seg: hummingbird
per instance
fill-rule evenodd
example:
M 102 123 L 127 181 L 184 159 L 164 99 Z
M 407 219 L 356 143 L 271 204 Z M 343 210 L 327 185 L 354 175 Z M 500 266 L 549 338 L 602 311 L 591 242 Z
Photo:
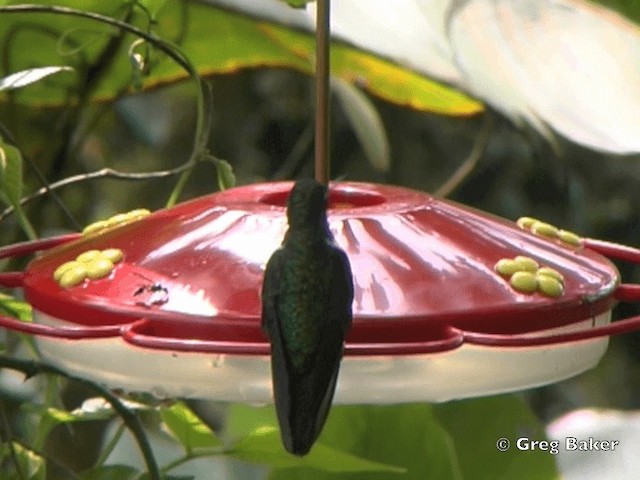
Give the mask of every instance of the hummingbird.
M 343 352 L 345 336 L 352 324 L 353 279 L 348 257 L 336 244 L 329 229 L 326 212 L 327 187 L 312 179 L 304 179 L 296 182 L 290 194 L 287 207 L 288 228 L 281 246 L 271 256 L 266 266 L 262 290 L 262 328 L 271 342 L 271 365 L 274 399 L 283 445 L 288 452 L 300 456 L 307 454 L 322 430 L 331 406 Z

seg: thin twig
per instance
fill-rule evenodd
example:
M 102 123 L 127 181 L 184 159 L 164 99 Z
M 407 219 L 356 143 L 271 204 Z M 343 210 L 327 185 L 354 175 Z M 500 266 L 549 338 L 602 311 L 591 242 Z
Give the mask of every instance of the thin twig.
M 448 179 L 435 191 L 434 195 L 442 197 L 448 197 L 454 190 L 458 188 L 468 175 L 472 172 L 487 146 L 492 126 L 492 118 L 490 114 L 486 112 L 483 125 L 474 143 L 472 150 L 464 161 Z
M 128 181 L 138 181 L 163 178 L 179 174 L 194 166 L 195 160 L 191 160 L 173 169 L 139 173 L 133 173 L 123 172 L 109 168 L 104 168 L 93 172 L 67 177 L 46 187 L 41 188 L 35 192 L 21 199 L 20 205 L 24 205 L 50 192 L 69 185 L 86 181 L 104 178 L 109 178 Z M 0 215 L 0 222 L 8 216 L 14 211 L 14 207 L 8 207 Z
M 50 190 L 50 185 L 43 174 L 32 159 L 27 155 L 23 153 L 23 159 L 33 171 L 41 184 L 43 185 L 42 189 L 46 191 L 46 193 L 51 193 L 53 200 L 57 203 L 59 207 L 75 228 L 79 229 L 80 226 L 74 217 L 64 204 L 58 195 Z M 7 141 L 13 145 L 17 145 L 16 139 L 8 128 L 1 123 L 0 124 L 0 134 L 5 137 Z M 13 211 L 13 207 L 11 207 L 10 211 Z M 0 219 L 1 220 L 5 216 L 1 216 Z
M 312 121 L 305 128 L 296 141 L 290 152 L 272 177 L 273 180 L 282 180 L 292 178 L 295 173 L 305 158 L 305 155 L 309 149 L 313 142 L 314 136 L 314 126 Z
M 330 59 L 329 55 L 330 49 L 329 45 L 330 35 L 330 0 L 317 0 L 316 32 L 316 67 L 315 71 L 316 87 L 316 118 L 315 141 L 315 178 L 319 183 L 328 184 L 330 176 L 329 112 L 329 81 Z
M 79 382 L 88 387 L 107 400 L 121 418 L 136 440 L 140 449 L 147 467 L 150 480 L 160 480 L 160 472 L 148 439 L 141 423 L 138 417 L 122 403 L 120 399 L 108 389 L 94 382 L 68 374 L 68 373 L 54 366 L 39 361 L 18 359 L 3 355 L 0 355 L 0 368 L 7 368 L 19 371 L 25 374 L 27 378 L 40 374 L 52 374 L 62 376 L 68 379 Z

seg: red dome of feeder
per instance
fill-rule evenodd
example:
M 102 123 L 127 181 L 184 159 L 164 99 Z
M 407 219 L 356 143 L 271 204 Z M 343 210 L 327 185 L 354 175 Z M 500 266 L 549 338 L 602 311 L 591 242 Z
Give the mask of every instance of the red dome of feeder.
M 529 234 L 510 222 L 411 190 L 371 185 L 342 183 L 331 187 L 328 215 L 330 227 L 339 245 L 345 250 L 353 267 L 355 292 L 353 308 L 356 327 L 374 323 L 398 337 L 403 329 L 389 322 L 404 325 L 419 322 L 421 329 L 442 325 L 501 332 L 520 332 L 564 324 L 611 309 L 610 295 L 619 280 L 616 269 L 607 259 L 593 251 Z M 116 228 L 66 244 L 33 261 L 26 272 L 24 283 L 26 297 L 36 309 L 82 324 L 126 323 L 141 316 L 150 317 L 222 316 L 228 321 L 253 322 L 258 330 L 261 308 L 260 289 L 264 267 L 271 254 L 280 245 L 287 227 L 285 207 L 291 183 L 279 183 L 245 187 L 203 197 Z M 519 292 L 494 268 L 500 259 L 526 256 L 563 274 L 564 291 L 559 297 Z M 121 249 L 125 256 L 108 277 L 66 289 L 53 280 L 55 268 L 88 250 Z M 415 334 L 405 331 L 407 341 Z
M 574 341 L 597 336 L 584 332 L 609 322 L 620 275 L 611 262 L 572 234 L 534 220 L 523 220 L 520 225 L 416 191 L 397 187 L 345 182 L 330 185 L 328 216 L 331 231 L 350 259 L 354 278 L 353 327 L 348 336 L 337 401 L 393 401 L 382 397 L 389 381 L 410 382 L 397 360 L 401 358 L 406 368 L 419 368 L 426 376 L 395 401 L 435 400 L 508 390 L 548 382 L 549 372 L 507 374 L 509 367 L 503 368 L 504 379 L 481 388 L 479 377 L 468 362 L 482 361 L 487 369 L 493 364 L 481 358 L 483 352 L 492 351 L 495 366 L 514 360 L 532 362 L 542 351 L 556 366 L 552 379 L 563 378 L 594 365 L 606 349 L 606 338 L 579 342 Z M 260 329 L 260 292 L 265 263 L 281 243 L 287 227 L 285 206 L 292 183 L 284 182 L 241 187 L 199 198 L 138 219 L 129 217 L 45 252 L 28 266 L 21 282 L 39 324 L 47 324 L 40 333 L 65 338 L 85 338 L 84 343 L 108 341 L 127 345 L 126 362 L 136 361 L 131 352 L 154 354 L 171 353 L 199 361 L 214 356 L 231 364 L 236 359 L 258 362 L 255 379 L 230 395 L 219 395 L 209 390 L 158 380 L 169 393 L 202 395 L 225 399 L 269 400 L 268 344 Z M 53 276 L 61 266 L 89 252 L 121 251 L 113 269 L 69 286 Z M 97 368 L 83 367 L 79 350 L 66 366 L 105 379 L 109 383 L 148 387 L 149 382 L 112 367 L 101 377 Z M 361 395 L 357 386 L 346 386 L 343 377 L 363 378 L 371 374 L 372 391 Z M 42 349 L 54 358 L 65 352 L 57 340 L 41 339 Z M 431 371 L 435 359 L 447 360 L 440 373 Z M 466 369 L 461 387 L 458 375 Z

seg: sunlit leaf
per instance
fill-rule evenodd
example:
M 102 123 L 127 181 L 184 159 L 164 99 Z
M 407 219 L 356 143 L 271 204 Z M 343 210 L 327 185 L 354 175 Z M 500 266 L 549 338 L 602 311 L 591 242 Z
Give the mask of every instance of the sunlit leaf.
M 20 407 L 25 412 L 35 414 L 40 418 L 42 422 L 48 421 L 53 426 L 60 424 L 73 423 L 101 420 L 106 420 L 111 418 L 115 415 L 112 409 L 104 409 L 93 411 L 85 411 L 80 408 L 70 411 L 38 404 L 26 403 Z
M 77 408 L 70 412 L 77 417 L 98 419 L 103 418 L 108 418 L 114 415 L 115 411 L 109 402 L 104 397 L 92 397 L 83 401 L 80 407 Z M 131 411 L 146 411 L 154 409 L 151 406 L 130 400 L 121 398 L 119 402 Z
M 180 443 L 188 454 L 197 449 L 211 449 L 221 447 L 221 442 L 211 429 L 195 415 L 191 409 L 182 402 L 176 402 L 171 407 L 160 408 L 160 415 L 163 421 L 170 432 Z
M 214 161 L 216 168 L 217 172 L 218 186 L 221 191 L 234 187 L 236 184 L 236 178 L 231 165 L 226 160 L 216 159 Z
M 25 322 L 30 322 L 32 319 L 32 308 L 29 303 L 16 299 L 6 294 L 0 293 L 0 315 L 7 315 L 18 319 Z
M 22 228 L 29 238 L 33 239 L 37 238 L 35 231 L 25 214 L 21 204 L 21 197 L 23 188 L 22 169 L 23 158 L 21 152 L 14 146 L 3 142 L 0 137 L 0 201 L 8 205 L 13 207 L 17 218 Z
M 311 74 L 313 70 L 311 59 L 314 51 L 314 42 L 311 34 L 298 32 L 204 3 L 173 0 L 147 0 L 144 7 L 155 13 L 152 32 L 162 39 L 175 42 L 201 75 L 233 73 L 241 69 L 263 67 L 290 68 Z M 95 100 L 107 100 L 135 90 L 135 81 L 146 89 L 188 78 L 186 71 L 149 42 L 152 61 L 145 61 L 145 78 L 132 74 L 130 48 L 139 38 L 131 34 L 115 35 L 112 29 L 92 20 L 56 15 L 22 13 L 18 14 L 1 13 L 0 18 L 0 38 L 10 38 L 5 47 L 15 69 L 27 69 L 37 65 L 66 64 L 81 72 L 97 61 L 106 50 L 110 51 L 108 64 L 104 65 L 92 94 Z M 482 105 L 459 92 L 404 68 L 352 47 L 334 42 L 332 52 L 332 70 L 334 75 L 350 83 L 354 83 L 386 100 L 418 109 L 453 115 L 468 115 L 482 111 Z M 69 101 L 69 92 L 78 92 L 80 78 L 74 75 L 54 76 L 55 82 L 40 82 L 29 88 L 28 95 L 21 90 L 15 92 L 14 101 L 30 104 L 61 104 Z M 107 15 L 122 14 L 111 3 L 98 0 L 87 0 L 81 5 L 84 9 Z M 149 19 L 138 13 L 130 21 L 143 30 L 147 28 Z M 77 1 L 50 1 L 45 3 L 77 7 Z M 59 38 L 65 38 L 66 49 L 60 50 Z M 85 41 L 79 32 L 84 32 L 91 41 Z M 30 48 L 37 43 L 38 49 Z
M 452 402 L 434 406 L 435 417 L 450 434 L 464 478 L 485 479 L 507 478 L 530 479 L 553 479 L 558 477 L 553 456 L 541 450 L 529 451 L 520 451 L 515 446 L 517 439 L 521 437 L 527 437 L 533 440 L 545 440 L 545 433 L 539 421 L 521 398 L 515 395 L 500 396 Z M 496 445 L 501 437 L 510 440 L 511 448 L 505 452 L 499 451 Z
M 355 84 L 386 100 L 417 109 L 452 115 L 467 115 L 477 113 L 483 109 L 482 104 L 459 92 L 409 70 L 349 46 L 334 42 L 331 51 L 331 71 L 334 76 Z M 270 25 L 264 25 L 260 27 L 270 38 L 301 58 L 307 60 L 305 71 L 311 72 L 315 48 L 314 40 L 310 35 Z
M 22 156 L 20 152 L 15 146 L 5 143 L 0 142 L 0 192 L 3 196 L 3 201 L 11 206 L 19 203 L 22 193 Z
M 440 425 L 427 404 L 417 405 L 410 404 L 389 406 L 334 406 L 324 430 L 319 439 L 319 443 L 374 461 L 398 466 L 406 469 L 406 473 L 399 475 L 395 473 L 378 473 L 374 478 L 381 480 L 421 480 L 427 478 L 447 480 L 458 480 L 462 478 L 453 446 L 448 433 Z M 298 468 L 278 471 L 271 475 L 270 480 L 329 480 L 335 477 L 310 471 L 309 469 Z M 365 474 L 346 476 L 350 480 L 365 480 L 371 477 Z
M 389 472 L 400 473 L 405 472 L 403 468 L 366 459 L 317 443 L 309 454 L 303 457 L 294 456 L 285 451 L 281 443 L 280 434 L 277 428 L 264 426 L 257 429 L 252 433 L 238 442 L 228 455 L 241 460 L 277 468 L 304 467 L 334 474 L 339 473 L 368 472 Z
M 15 441 L 10 445 L 5 442 L 0 445 L 0 459 L 4 459 L 9 462 L 17 461 L 17 467 L 21 473 L 20 477 L 13 478 L 22 478 L 30 480 L 45 480 L 46 476 L 46 463 L 44 458 L 35 452 L 26 448 Z
M 62 424 L 67 424 L 107 420 L 114 417 L 115 413 L 110 409 L 104 409 L 89 411 L 84 410 L 80 408 L 70 411 L 65 410 L 45 405 L 29 403 L 25 403 L 21 405 L 21 411 L 37 416 L 39 420 L 38 425 L 38 439 L 33 443 L 39 445 L 46 439 L 50 431 L 55 427 Z
M 303 8 L 311 1 L 315 1 L 313 0 L 281 0 L 283 1 L 289 5 L 294 8 Z
M 345 474 L 349 480 L 369 479 L 384 480 L 401 479 L 405 480 L 431 478 L 426 476 L 426 472 L 438 479 L 462 479 L 457 462 L 456 453 L 449 435 L 434 416 L 429 405 L 398 405 L 394 406 L 333 406 L 322 435 L 309 454 L 323 456 L 327 448 L 384 465 L 405 469 L 406 473 L 400 474 L 394 471 L 376 472 L 375 477 L 365 471 Z M 234 405 L 229 409 L 226 434 L 230 439 L 242 438 L 251 432 L 277 432 L 276 416 L 273 407 L 254 408 L 242 405 Z M 279 435 L 272 433 L 273 437 L 273 464 L 279 467 L 272 471 L 269 479 L 286 480 L 328 480 L 342 477 L 336 472 L 323 471 L 303 462 L 296 465 L 290 465 L 292 456 L 276 456 L 284 454 Z
M 229 406 L 225 423 L 224 434 L 225 441 L 235 442 L 261 427 L 277 427 L 277 422 L 273 406 L 258 407 L 254 407 L 243 404 L 233 404 Z
M 72 67 L 60 66 L 50 66 L 48 67 L 32 68 L 15 73 L 0 79 L 0 91 L 7 91 L 21 88 L 39 81 L 47 77 L 63 71 L 72 71 Z
M 356 87 L 334 77 L 332 84 L 332 89 L 341 103 L 343 109 L 350 122 L 370 164 L 378 171 L 387 172 L 390 166 L 390 144 L 382 120 L 379 113 L 369 98 Z

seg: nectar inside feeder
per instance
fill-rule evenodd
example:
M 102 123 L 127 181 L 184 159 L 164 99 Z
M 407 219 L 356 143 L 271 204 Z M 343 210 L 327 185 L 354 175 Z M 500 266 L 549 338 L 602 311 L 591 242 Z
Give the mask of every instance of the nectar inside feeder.
M 595 366 L 607 349 L 608 335 L 640 329 L 638 317 L 611 323 L 611 311 L 618 300 L 635 301 L 640 298 L 639 286 L 620 284 L 619 272 L 607 257 L 640 263 L 640 250 L 580 237 L 532 219 L 523 219 L 518 224 L 410 189 L 382 185 L 342 182 L 329 185 L 328 222 L 338 244 L 348 254 L 354 277 L 353 326 L 347 337 L 335 398 L 335 403 L 392 403 L 447 400 L 519 390 L 562 380 Z M 153 214 L 140 210 L 86 228 L 84 233 L 8 246 L 0 249 L 0 258 L 42 251 L 23 272 L 0 273 L 0 285 L 21 287 L 34 310 L 33 324 L 0 316 L 0 326 L 33 334 L 43 358 L 69 372 L 127 390 L 151 392 L 159 396 L 199 397 L 227 401 L 259 403 L 272 401 L 268 340 L 261 331 L 261 287 L 265 264 L 282 241 L 287 225 L 285 208 L 292 182 L 249 185 L 202 197 Z

